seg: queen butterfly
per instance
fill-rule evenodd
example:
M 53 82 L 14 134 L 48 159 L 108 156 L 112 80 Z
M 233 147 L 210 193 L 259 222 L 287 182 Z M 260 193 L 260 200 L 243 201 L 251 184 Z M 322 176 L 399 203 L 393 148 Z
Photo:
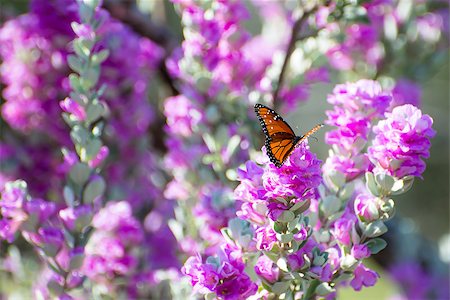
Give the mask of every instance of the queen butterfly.
M 282 117 L 278 115 L 275 111 L 261 104 L 255 104 L 254 108 L 262 128 L 265 135 L 265 142 L 266 150 L 271 162 L 275 164 L 277 167 L 281 167 L 285 161 L 296 147 L 303 141 L 321 128 L 324 124 L 318 124 L 310 130 L 304 135 L 300 136 L 296 136 L 294 132 L 288 123 L 284 121 Z

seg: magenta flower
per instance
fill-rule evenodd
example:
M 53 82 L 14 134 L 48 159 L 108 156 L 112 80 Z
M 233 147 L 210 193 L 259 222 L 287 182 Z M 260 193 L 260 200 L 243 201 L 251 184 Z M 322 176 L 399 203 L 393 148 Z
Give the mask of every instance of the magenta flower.
M 371 222 L 378 219 L 379 217 L 377 198 L 369 194 L 358 194 L 354 202 L 354 210 L 356 215 L 360 217 L 363 221 L 367 222 Z
M 265 226 L 267 227 L 262 227 L 258 228 L 255 232 L 256 244 L 257 249 L 262 250 L 270 251 L 274 245 L 277 241 L 276 234 L 270 226 Z
M 376 135 L 372 145 L 368 148 L 369 157 L 375 166 L 373 173 L 387 173 L 398 178 L 410 175 L 420 177 L 425 169 L 425 162 L 421 159 L 429 157 L 429 149 L 431 145 L 429 139 L 435 135 L 435 131 L 432 129 L 433 119 L 428 115 L 423 115 L 419 109 L 409 104 L 393 108 L 392 113 L 385 113 L 386 119 L 382 120 L 375 126 L 373 130 Z
M 170 132 L 174 134 L 180 135 L 185 137 L 189 137 L 193 132 L 196 126 L 200 123 L 203 118 L 203 115 L 199 108 L 189 99 L 183 95 L 167 98 L 164 106 L 165 114 L 167 118 L 167 125 Z
M 218 299 L 228 300 L 235 299 L 244 299 L 256 293 L 257 289 L 257 285 L 251 281 L 250 277 L 244 272 L 245 265 L 242 259 L 242 255 L 239 249 L 229 245 L 225 245 L 220 248 L 218 256 L 208 258 L 204 264 L 200 256 L 189 257 L 182 269 L 182 273 L 190 277 L 195 292 L 204 294 L 212 292 L 216 293 Z
M 277 281 L 279 276 L 279 269 L 272 260 L 265 255 L 261 255 L 258 259 L 254 269 L 257 275 L 264 279 L 269 283 L 273 283 Z
M 64 100 L 59 103 L 61 108 L 66 112 L 71 114 L 75 116 L 77 120 L 82 121 L 86 120 L 86 113 L 84 108 L 79 104 L 75 101 L 68 97 L 67 96 Z
M 309 147 L 305 141 L 295 149 L 281 168 L 278 168 L 271 163 L 266 168 L 262 177 L 264 187 L 266 191 L 266 198 L 287 197 L 294 197 L 299 199 L 296 202 L 309 199 L 315 194 L 312 193 L 318 186 L 322 180 L 320 169 L 320 165 L 321 161 L 317 158 L 315 154 L 309 151 Z
M 361 259 L 369 257 L 371 253 L 369 249 L 366 245 L 362 244 L 356 244 L 358 245 L 354 245 L 351 250 L 351 254 L 354 258 L 359 259 Z
M 353 233 L 356 220 L 354 216 L 348 213 L 344 213 L 344 215 L 339 219 L 335 222 L 331 230 L 331 232 L 337 241 L 342 244 L 350 247 L 353 242 Z
M 363 286 L 368 287 L 375 285 L 376 281 L 379 276 L 375 271 L 370 270 L 370 269 L 365 267 L 361 262 L 356 268 L 354 271 L 354 277 L 351 281 L 350 284 L 353 288 L 356 291 L 360 291 Z

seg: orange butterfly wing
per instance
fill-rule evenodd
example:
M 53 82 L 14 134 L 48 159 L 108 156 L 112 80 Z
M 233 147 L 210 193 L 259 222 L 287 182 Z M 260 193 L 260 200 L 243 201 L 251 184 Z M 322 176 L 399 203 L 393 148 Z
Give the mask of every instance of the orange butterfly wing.
M 282 117 L 278 115 L 275 111 L 261 104 L 255 104 L 255 111 L 259 120 L 265 136 L 265 144 L 267 153 L 272 163 L 274 163 L 277 167 L 281 167 L 282 165 L 289 156 L 294 148 L 301 142 L 314 133 L 324 125 L 322 124 L 318 124 L 304 135 L 300 137 L 296 136 L 289 124 L 284 121 Z
M 281 166 L 295 147 L 297 137 L 291 127 L 275 111 L 261 104 L 255 104 L 255 110 L 266 138 L 265 143 L 267 153 L 270 159 L 277 167 L 281 167 Z

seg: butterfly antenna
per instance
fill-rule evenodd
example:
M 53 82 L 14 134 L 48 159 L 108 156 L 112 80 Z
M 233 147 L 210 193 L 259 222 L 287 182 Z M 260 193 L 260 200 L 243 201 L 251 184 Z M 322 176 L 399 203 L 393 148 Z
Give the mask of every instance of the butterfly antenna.
M 310 138 L 313 138 L 317 143 L 318 141 L 318 139 L 314 136 L 310 136 Z

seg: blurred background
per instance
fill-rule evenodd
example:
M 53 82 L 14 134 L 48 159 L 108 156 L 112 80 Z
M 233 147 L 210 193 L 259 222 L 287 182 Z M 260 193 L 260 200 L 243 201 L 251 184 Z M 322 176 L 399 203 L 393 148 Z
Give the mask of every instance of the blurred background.
M 381 274 L 380 282 L 376 286 L 357 293 L 348 288 L 339 294 L 339 299 L 390 299 L 401 289 L 388 271 L 396 261 L 409 256 L 417 259 L 417 265 L 425 269 L 404 269 L 403 272 L 423 272 L 423 276 L 427 276 L 426 270 L 433 262 L 426 257 L 431 255 L 448 264 L 450 259 L 450 230 L 449 225 L 450 203 L 449 146 L 450 134 L 449 130 L 450 124 L 449 95 L 450 87 L 448 50 L 446 50 L 440 64 L 419 81 L 422 91 L 422 110 L 434 119 L 434 129 L 438 132 L 432 141 L 431 156 L 427 161 L 427 169 L 423 175 L 424 180 L 416 179 L 412 189 L 406 194 L 396 198 L 396 217 L 389 223 L 388 247 L 368 264 Z M 144 15 L 151 14 L 151 21 L 158 30 L 149 33 L 157 44 L 163 48 L 174 48 L 173 41 L 180 42 L 183 37 L 180 19 L 172 4 L 167 1 L 157 0 L 139 0 L 136 5 Z M 332 108 L 325 100 L 336 84 L 344 82 L 346 79 L 333 74 L 329 83 L 319 83 L 314 85 L 308 100 L 299 104 L 294 112 L 282 113 L 297 133 L 303 132 L 325 119 L 325 110 Z M 31 274 L 37 274 L 38 265 L 32 251 L 23 240 L 16 244 L 24 258 L 24 267 L 21 274 L 16 274 L 24 280 L 19 284 L 11 281 L 8 275 L 0 270 L 0 291 L 5 290 L 13 295 L 18 288 L 24 289 L 15 300 L 27 294 L 26 289 L 33 284 Z M 29 2 L 23 0 L 15 1 L 1 0 L 0 11 L 1 24 L 10 19 L 29 11 Z M 155 127 L 149 128 L 153 144 L 163 152 L 165 150 L 162 141 L 164 137 L 161 128 L 164 123 L 158 116 Z M 319 159 L 326 160 L 328 147 L 324 142 L 324 129 L 317 134 L 317 142 L 311 141 L 310 145 L 313 151 L 318 153 Z M 158 73 L 151 85 L 165 85 L 159 92 L 158 98 L 162 99 L 170 94 L 171 86 L 164 81 L 164 73 Z M 0 141 L 3 142 L 6 135 L 16 135 L 18 140 L 31 138 L 25 134 L 17 134 L 0 118 L 1 132 Z M 117 1 L 105 1 L 108 11 L 120 17 L 120 11 L 125 2 Z M 5 257 L 6 253 L 12 257 L 19 256 L 17 248 L 1 245 L 0 256 Z M 257 30 L 261 25 L 261 18 L 251 18 L 246 25 L 249 30 Z M 130 24 L 130 20 L 125 17 L 122 21 L 135 29 L 139 27 L 139 24 Z M 2 169 L 8 163 L 2 158 Z M 0 86 L 1 91 L 6 87 L 4 81 Z M 2 95 L 0 105 L 4 104 L 5 100 Z M 254 6 L 249 4 L 250 10 Z M 21 156 L 21 152 L 14 154 Z M 448 266 L 441 266 L 448 270 Z M 168 28 L 168 32 L 163 31 Z

